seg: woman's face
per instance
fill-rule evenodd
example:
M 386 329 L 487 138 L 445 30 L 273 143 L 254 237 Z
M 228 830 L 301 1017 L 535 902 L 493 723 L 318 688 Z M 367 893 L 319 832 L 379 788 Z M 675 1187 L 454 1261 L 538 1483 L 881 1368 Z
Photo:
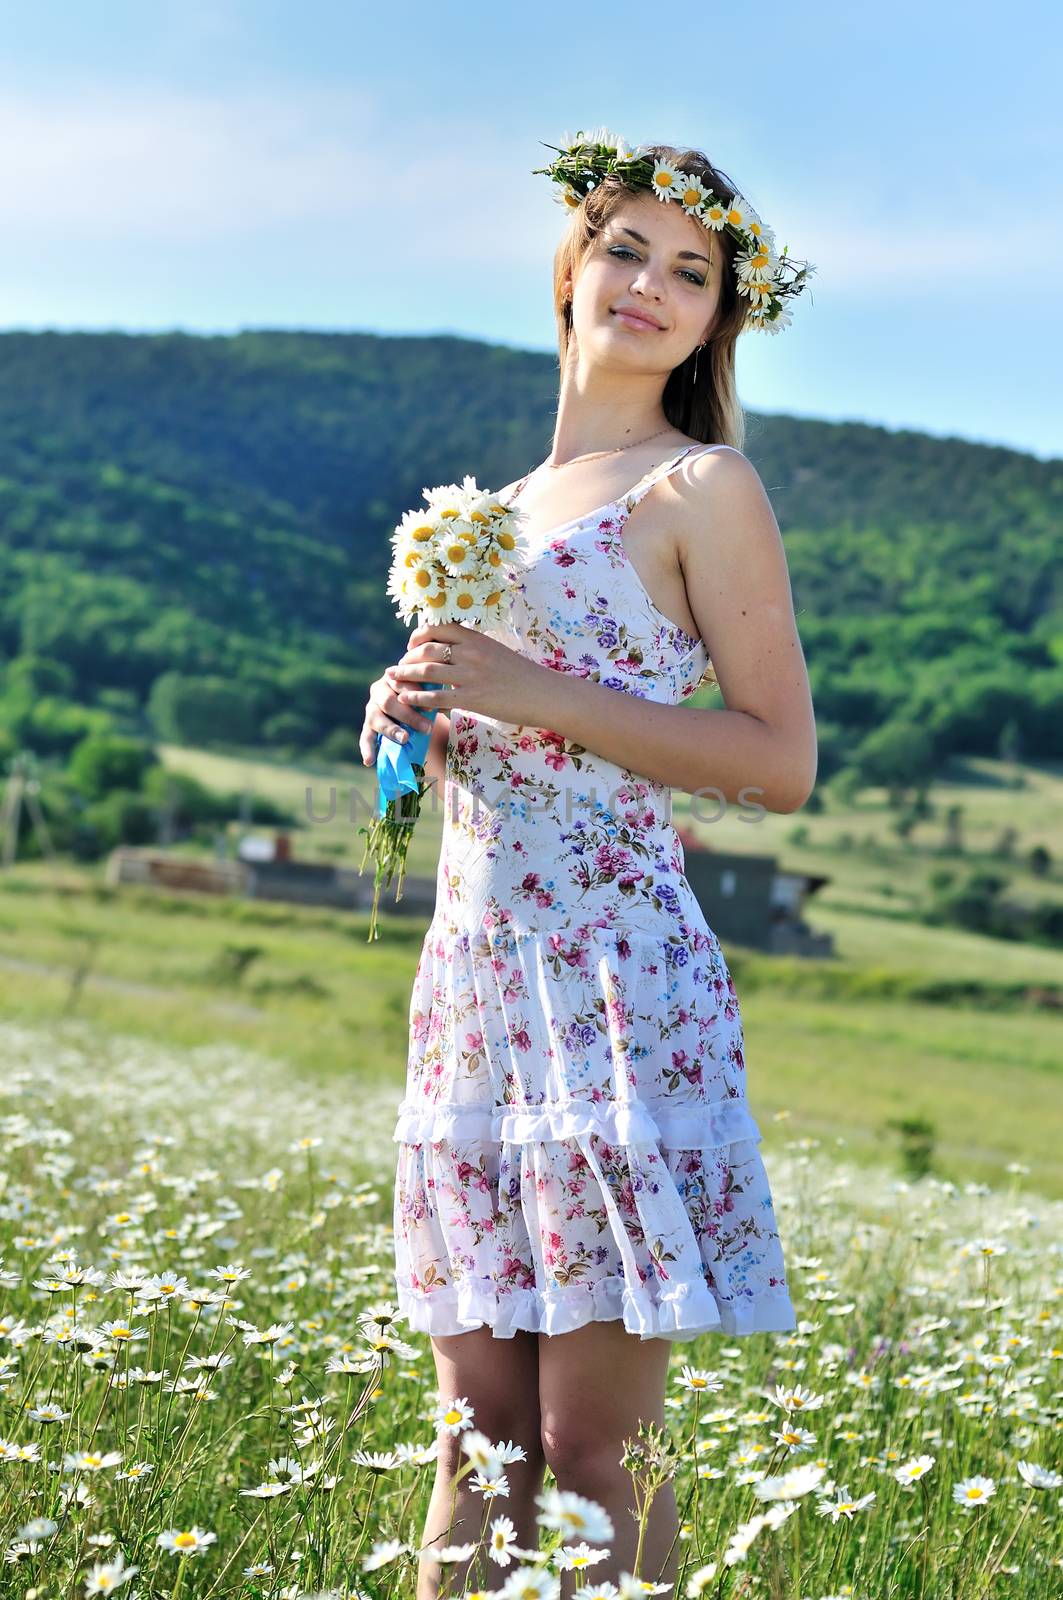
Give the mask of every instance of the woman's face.
M 720 238 L 675 202 L 662 202 L 649 192 L 624 199 L 591 245 L 576 274 L 571 321 L 581 359 L 668 374 L 708 337 L 719 302 L 725 261 Z M 641 312 L 651 323 L 624 316 L 624 307 Z

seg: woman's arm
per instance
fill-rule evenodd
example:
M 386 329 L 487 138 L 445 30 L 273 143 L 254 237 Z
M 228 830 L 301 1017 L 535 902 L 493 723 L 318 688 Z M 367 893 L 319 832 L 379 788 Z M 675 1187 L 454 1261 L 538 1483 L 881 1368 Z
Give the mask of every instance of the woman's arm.
M 795 621 L 788 571 L 777 521 L 756 468 L 739 451 L 720 451 L 696 457 L 687 471 L 671 480 L 677 492 L 669 507 L 675 519 L 688 600 L 711 656 L 725 706 L 704 710 L 658 704 L 546 667 L 535 684 L 533 725 L 548 729 L 629 770 L 692 794 L 702 788 L 720 792 L 728 802 L 760 803 L 773 812 L 793 812 L 803 805 L 814 787 L 817 759 L 815 722 L 806 668 Z

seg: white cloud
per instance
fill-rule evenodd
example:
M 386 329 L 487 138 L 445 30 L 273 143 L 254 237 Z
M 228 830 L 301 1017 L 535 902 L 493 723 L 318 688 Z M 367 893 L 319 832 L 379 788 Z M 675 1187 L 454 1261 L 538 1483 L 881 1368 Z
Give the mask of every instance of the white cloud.
M 98 95 L 50 104 L 8 96 L 0 109 L 0 220 L 7 230 L 29 228 L 80 237 L 111 236 L 120 228 L 134 235 L 219 234 L 331 215 L 341 218 L 365 200 L 352 167 L 352 156 L 369 132 L 370 112 L 354 95 L 333 103 L 327 119 L 306 103 L 263 94 L 226 95 L 223 100 L 159 91 L 136 98 Z
M 857 300 L 870 292 L 889 292 L 903 297 L 906 290 L 922 296 L 932 292 L 943 300 L 969 298 L 972 291 L 982 297 L 995 289 L 1004 290 L 1009 264 L 999 245 L 999 231 L 990 227 L 982 213 L 965 216 L 953 212 L 947 226 L 933 227 L 922 213 L 906 216 L 899 212 L 885 221 L 861 220 L 816 224 L 810 212 L 806 229 L 799 224 L 777 238 L 780 246 L 789 239 L 791 256 L 812 261 L 817 267 L 810 287 Z M 1038 222 L 1038 255 L 1055 256 L 1063 247 L 1063 228 L 1058 217 L 1044 215 Z M 836 219 L 844 201 L 840 195 L 835 206 L 825 203 Z
M 218 97 L 162 90 L 127 96 L 70 90 L 53 103 L 9 94 L 0 105 L 0 217 L 9 250 L 22 254 L 44 241 L 84 242 L 233 240 L 301 227 L 314 230 L 316 242 L 331 228 L 346 248 L 354 225 L 367 248 L 422 262 L 427 272 L 443 257 L 471 264 L 524 258 L 529 247 L 542 248 L 544 210 L 562 231 L 559 208 L 535 205 L 543 179 L 522 176 L 539 154 L 498 144 L 486 128 L 453 129 L 435 117 L 421 126 L 405 114 L 399 130 L 368 95 L 315 90 L 311 93 L 227 91 Z

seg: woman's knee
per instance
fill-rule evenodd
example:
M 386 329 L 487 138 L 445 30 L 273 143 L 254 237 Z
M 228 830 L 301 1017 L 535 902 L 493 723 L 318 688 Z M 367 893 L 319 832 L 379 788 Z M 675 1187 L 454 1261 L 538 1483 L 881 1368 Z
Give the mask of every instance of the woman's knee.
M 501 1406 L 492 1409 L 486 1407 L 475 1415 L 473 1428 L 487 1436 L 493 1445 L 508 1444 L 521 1446 L 525 1458 L 503 1463 L 501 1471 L 510 1475 L 516 1470 L 526 1472 L 538 1470 L 540 1476 L 545 1462 L 542 1454 L 538 1413 L 530 1414 L 526 1408 Z M 449 1478 L 467 1464 L 469 1458 L 462 1446 L 462 1434 L 455 1435 L 446 1429 L 439 1431 L 437 1446 L 437 1468 Z M 471 1471 L 462 1482 L 474 1476 Z
M 471 1333 L 433 1340 L 441 1398 L 464 1398 L 472 1412 L 472 1428 L 486 1435 L 492 1443 L 513 1442 L 523 1447 L 530 1461 L 539 1456 L 540 1419 L 538 1385 L 537 1350 L 533 1335 L 518 1335 L 510 1342 L 489 1337 L 486 1330 L 475 1330 Z M 461 1433 L 455 1434 L 444 1428 L 439 1435 L 440 1456 L 460 1466 L 466 1458 L 461 1449 Z
M 624 1450 L 622 1438 L 614 1437 L 590 1416 L 567 1412 L 542 1416 L 540 1443 L 545 1461 L 560 1486 L 593 1495 L 594 1487 L 610 1485 L 625 1474 L 621 1462 Z

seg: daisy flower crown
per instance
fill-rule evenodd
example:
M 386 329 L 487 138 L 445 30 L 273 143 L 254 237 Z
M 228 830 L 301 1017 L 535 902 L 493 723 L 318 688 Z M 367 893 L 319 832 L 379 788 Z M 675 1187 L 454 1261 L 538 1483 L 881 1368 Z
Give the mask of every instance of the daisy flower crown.
M 559 153 L 549 165 L 532 171 L 549 177 L 560 188 L 555 198 L 569 209 L 575 209 L 606 175 L 614 175 L 629 187 L 646 187 L 665 203 L 676 203 L 711 231 L 727 230 L 739 246 L 734 262 L 738 292 L 749 301 L 742 330 L 756 329 L 778 334 L 793 321 L 789 304 L 802 290 L 816 269 L 810 263 L 790 258 L 786 244 L 777 252 L 773 231 L 737 191 L 729 202 L 715 195 L 696 174 L 684 172 L 675 162 L 654 157 L 652 145 L 631 146 L 604 128 L 585 135 L 581 129 L 573 140 L 565 133 L 560 146 L 545 145 Z

